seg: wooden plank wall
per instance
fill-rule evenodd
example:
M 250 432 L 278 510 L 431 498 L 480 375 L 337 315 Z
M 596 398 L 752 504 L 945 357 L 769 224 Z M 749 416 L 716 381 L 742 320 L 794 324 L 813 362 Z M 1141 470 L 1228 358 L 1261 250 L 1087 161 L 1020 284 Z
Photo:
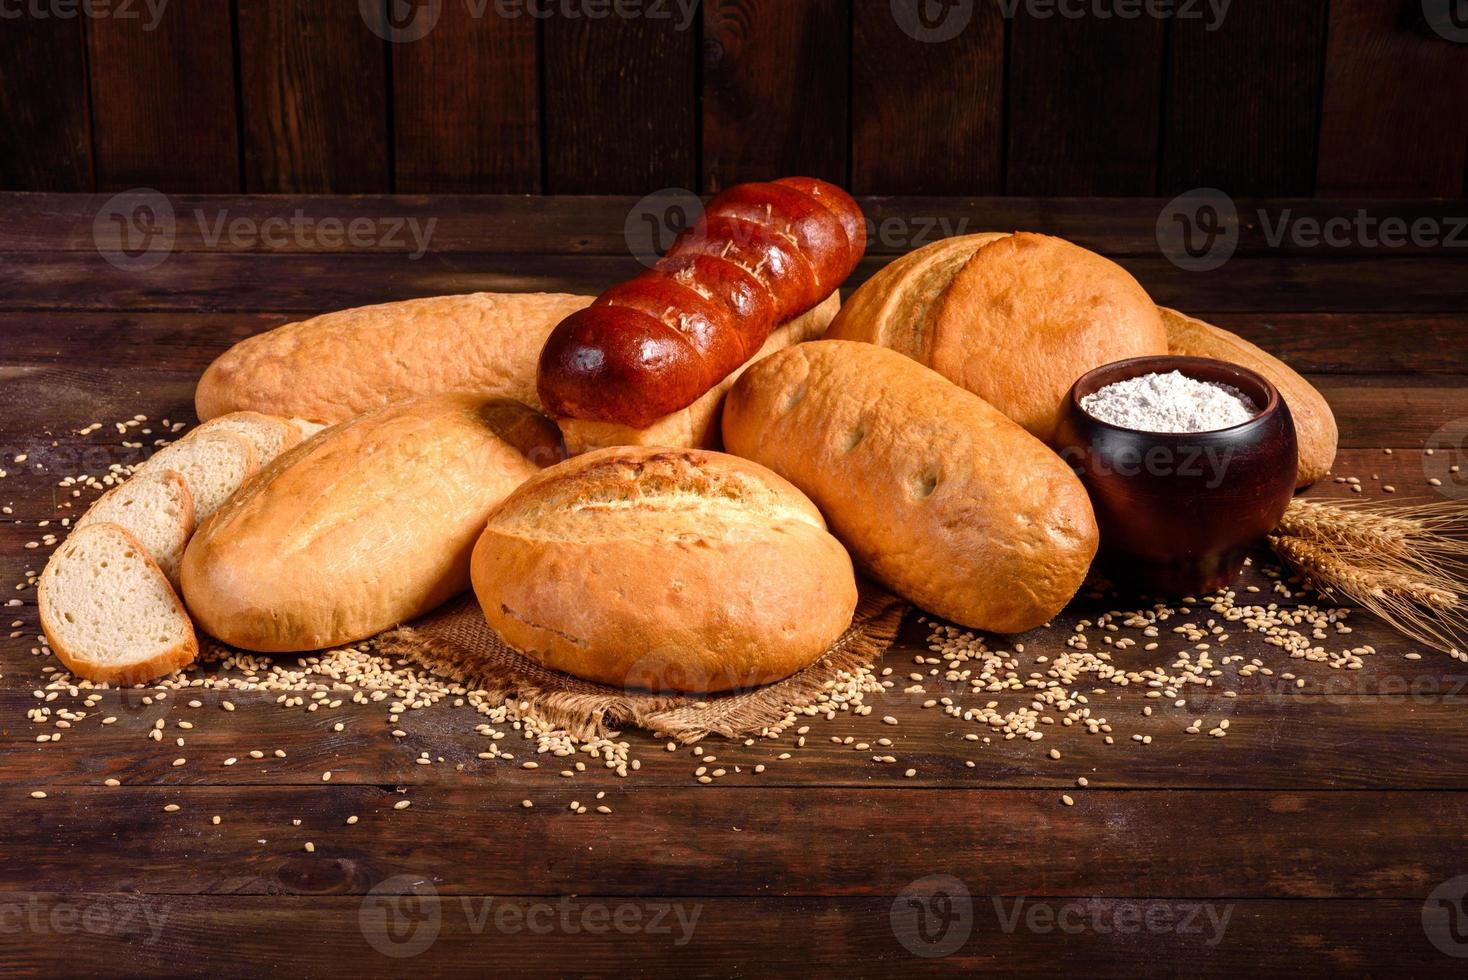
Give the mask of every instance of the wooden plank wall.
M 1423 0 L 1234 0 L 1217 23 L 1209 0 L 1173 0 L 1189 17 L 1096 17 L 1117 0 L 604 0 L 412 0 L 369 19 L 360 0 L 160 0 L 84 7 L 69 0 L 29 0 L 0 18 L 0 189 L 102 191 L 142 186 L 178 193 L 644 193 L 672 186 L 711 191 L 741 180 L 797 171 L 839 180 L 866 194 L 1166 196 L 1204 185 L 1246 195 L 1414 197 L 1468 197 L 1468 26 L 1425 16 Z

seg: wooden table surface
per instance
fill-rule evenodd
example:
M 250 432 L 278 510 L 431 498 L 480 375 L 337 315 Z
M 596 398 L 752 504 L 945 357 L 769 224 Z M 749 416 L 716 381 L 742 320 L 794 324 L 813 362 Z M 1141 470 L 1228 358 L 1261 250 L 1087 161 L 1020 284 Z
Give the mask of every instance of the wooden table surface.
M 115 251 L 115 214 L 139 214 L 101 196 L 0 196 L 0 451 L 0 602 L 11 602 L 0 650 L 0 793 L 7 819 L 0 859 L 0 973 L 240 974 L 272 969 L 313 976 L 453 973 L 651 975 L 917 974 L 986 967 L 1012 973 L 1415 973 L 1461 969 L 1468 940 L 1468 666 L 1409 643 L 1361 612 L 1326 647 L 1374 646 L 1357 671 L 1297 660 L 1241 630 L 1224 647 L 1274 670 L 1187 691 L 1185 709 L 1123 687 L 1093 697 L 1116 728 L 1115 744 L 1056 724 L 1041 742 L 963 739 L 988 729 L 922 705 L 939 696 L 982 708 L 966 686 L 928 679 L 924 695 L 893 688 L 865 718 L 812 719 L 807 739 L 707 745 L 730 774 L 708 786 L 695 782 L 696 757 L 639 733 L 626 733 L 643 768 L 624 779 L 594 767 L 573 779 L 480 759 L 473 717 L 445 705 L 404 717 L 408 738 L 393 739 L 381 705 L 316 711 L 276 706 L 274 695 L 201 693 L 145 704 L 146 691 L 112 692 L 70 729 L 29 719 L 30 709 L 80 707 L 67 691 L 46 705 L 33 588 L 16 588 L 51 549 L 31 546 L 94 496 L 57 486 L 65 477 L 140 458 L 110 424 L 136 415 L 192 421 L 192 384 L 211 359 L 239 338 L 310 313 L 386 300 L 479 289 L 596 291 L 639 268 L 632 257 L 649 205 L 624 198 L 173 198 L 165 235 Z M 1156 298 L 1246 335 L 1304 371 L 1330 399 L 1341 426 L 1337 474 L 1360 476 L 1369 499 L 1468 493 L 1468 482 L 1445 468 L 1468 432 L 1468 203 L 1240 201 L 1237 250 L 1216 269 L 1190 272 L 1158 252 L 1158 200 L 865 200 L 880 233 L 852 285 L 906 249 L 954 232 L 1022 228 L 1059 234 L 1118 259 Z M 1439 241 L 1387 247 L 1358 230 L 1312 245 L 1308 221 L 1356 219 L 1357 212 L 1440 228 Z M 1021 638 L 1037 670 L 1083 620 L 1116 603 L 1081 599 L 1049 629 Z M 929 635 L 914 615 L 883 663 L 904 680 Z M 892 739 L 895 766 L 832 738 Z M 1226 739 L 1184 733 L 1194 717 L 1231 720 Z M 571 800 L 611 805 L 611 815 L 570 813 Z M 268 758 L 231 768 L 219 763 L 256 747 Z M 1326 480 L 1311 496 L 1352 497 L 1347 486 Z M 162 746 L 145 737 L 160 715 L 169 729 Z M 427 254 L 411 254 L 433 220 Z

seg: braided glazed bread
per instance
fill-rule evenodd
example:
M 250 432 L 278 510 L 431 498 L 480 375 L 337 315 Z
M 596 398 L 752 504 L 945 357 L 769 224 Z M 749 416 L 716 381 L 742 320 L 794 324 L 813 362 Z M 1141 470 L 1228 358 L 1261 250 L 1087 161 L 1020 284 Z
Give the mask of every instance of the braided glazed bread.
M 841 189 L 817 179 L 798 177 L 736 186 L 714 197 L 697 223 L 682 234 L 654 268 L 605 292 L 589 308 L 571 314 L 554 329 L 541 353 L 537 388 L 541 401 L 553 415 L 642 428 L 693 403 L 760 350 L 773 329 L 817 306 L 849 276 L 866 250 L 865 220 L 856 202 Z

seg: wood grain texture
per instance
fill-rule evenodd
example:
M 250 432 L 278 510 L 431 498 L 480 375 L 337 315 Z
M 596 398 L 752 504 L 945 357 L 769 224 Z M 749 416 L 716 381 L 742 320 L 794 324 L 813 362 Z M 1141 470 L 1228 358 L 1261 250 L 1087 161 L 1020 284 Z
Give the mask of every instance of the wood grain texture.
M 737 183 L 797 174 L 821 178 L 844 186 L 847 180 L 847 105 L 851 56 L 847 2 L 843 0 L 715 0 L 704 5 L 702 128 L 702 188 L 710 194 Z
M 1146 15 L 1133 19 L 1049 16 L 1042 18 L 1029 15 L 1023 3 L 1010 26 L 1010 76 L 1007 97 L 1009 122 L 1006 191 L 1012 194 L 1150 195 L 1156 191 L 1163 61 L 1163 21 Z
M 391 45 L 394 91 L 395 189 L 401 192 L 527 194 L 540 193 L 541 179 L 537 22 L 528 15 L 512 17 L 473 15 L 469 3 L 445 3 L 435 29 L 415 42 Z
M 22 15 L 6 17 L 0 36 L 0 190 L 77 192 L 93 190 L 90 106 L 81 19 L 42 18 Z
M 1222 188 L 1231 194 L 1310 195 L 1314 184 L 1321 80 L 1325 51 L 1326 5 L 1318 0 L 1281 0 L 1265 4 L 1234 4 L 1221 18 L 1211 13 L 1170 22 L 1160 190 L 1170 194 L 1202 186 Z
M 698 22 L 686 20 L 674 5 L 662 5 L 663 16 L 551 17 L 542 22 L 546 191 L 553 194 L 646 194 L 665 188 L 696 189 Z
M 1373 0 L 1331 0 L 1329 38 L 1323 96 L 1317 190 L 1323 196 L 1454 197 L 1466 193 L 1465 168 L 1468 164 L 1468 51 L 1427 32 L 1414 32 L 1400 16 L 1404 5 Z
M 89 20 L 88 29 L 96 184 L 99 190 L 118 190 L 142 186 L 169 192 L 229 192 L 241 190 L 232 27 L 227 3 L 166 4 L 152 29 L 144 29 L 151 20 L 110 17 Z
M 966 8 L 972 12 L 956 36 L 948 36 L 959 23 L 938 17 L 927 34 L 919 3 L 903 0 L 900 4 L 856 3 L 853 7 L 852 96 L 852 187 L 855 193 L 928 194 L 994 194 L 1004 190 L 1005 27 L 997 5 L 986 3 L 949 6 L 945 17 L 960 17 Z
M 257 193 L 366 193 L 389 191 L 385 44 L 367 28 L 355 3 L 309 0 L 274 0 L 240 4 L 238 18 L 244 142 L 245 190 Z

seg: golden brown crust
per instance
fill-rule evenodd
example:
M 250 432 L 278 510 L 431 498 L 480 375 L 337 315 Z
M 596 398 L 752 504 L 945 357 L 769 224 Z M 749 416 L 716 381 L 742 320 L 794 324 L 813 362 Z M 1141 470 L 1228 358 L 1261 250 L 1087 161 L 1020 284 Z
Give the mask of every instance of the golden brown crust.
M 715 449 L 719 444 L 719 420 L 725 395 L 750 364 L 788 346 L 820 337 L 841 308 L 839 293 L 833 293 L 820 305 L 775 330 L 756 355 L 685 409 L 660 419 L 649 427 L 637 429 L 617 424 L 569 418 L 557 419 L 564 434 L 569 452 L 578 454 L 601 448 L 624 445 L 633 445 Z
M 1337 424 L 1329 404 L 1318 390 L 1281 360 L 1235 334 L 1168 308 L 1159 308 L 1168 337 L 1170 353 L 1213 358 L 1234 363 L 1257 372 L 1271 382 L 1280 392 L 1289 408 L 1295 424 L 1299 454 L 1298 487 L 1308 486 L 1327 474 L 1333 465 L 1337 450 L 1338 434 Z
M 816 507 L 784 479 L 753 463 L 718 453 L 651 447 L 618 447 L 578 456 L 533 478 L 496 509 L 473 555 L 473 583 L 487 620 L 508 643 L 551 668 L 616 687 L 708 693 L 768 683 L 790 675 L 819 658 L 849 625 L 858 598 L 850 558 L 828 531 Z
M 222 640 L 246 649 L 268 652 L 313 650 L 358 640 L 415 617 L 468 588 L 469 554 L 491 508 L 538 469 L 496 434 L 485 415 L 496 404 L 470 395 L 445 395 L 399 403 L 323 432 L 286 453 L 252 479 L 197 531 L 185 554 L 182 575 L 184 597 L 202 629 Z
M 859 340 L 892 348 L 930 367 L 983 398 L 1044 441 L 1052 441 L 1064 397 L 1078 376 L 1097 366 L 1127 357 L 1166 353 L 1166 337 L 1157 312 L 1145 291 L 1124 269 L 1104 257 L 1054 237 L 1020 232 L 1012 234 L 981 233 L 942 240 L 898 259 L 873 277 L 850 298 L 827 335 L 830 339 Z
M 729 450 L 767 465 L 810 495 L 861 566 L 883 583 L 928 610 L 969 627 L 1012 633 L 1038 626 L 1060 611 L 1082 583 L 1098 546 L 1098 532 L 1086 493 L 1072 471 L 1050 450 L 981 399 L 898 353 L 870 344 L 827 340 L 792 347 L 751 367 L 727 397 L 722 433 Z
M 534 375 L 543 341 L 563 318 L 591 303 L 593 297 L 542 293 L 510 294 L 478 293 L 409 300 L 335 312 L 290 324 L 241 341 L 211 364 L 199 381 L 195 398 L 199 419 L 207 420 L 232 411 L 248 410 L 324 423 L 343 421 L 398 400 L 457 390 L 510 399 L 538 408 Z

